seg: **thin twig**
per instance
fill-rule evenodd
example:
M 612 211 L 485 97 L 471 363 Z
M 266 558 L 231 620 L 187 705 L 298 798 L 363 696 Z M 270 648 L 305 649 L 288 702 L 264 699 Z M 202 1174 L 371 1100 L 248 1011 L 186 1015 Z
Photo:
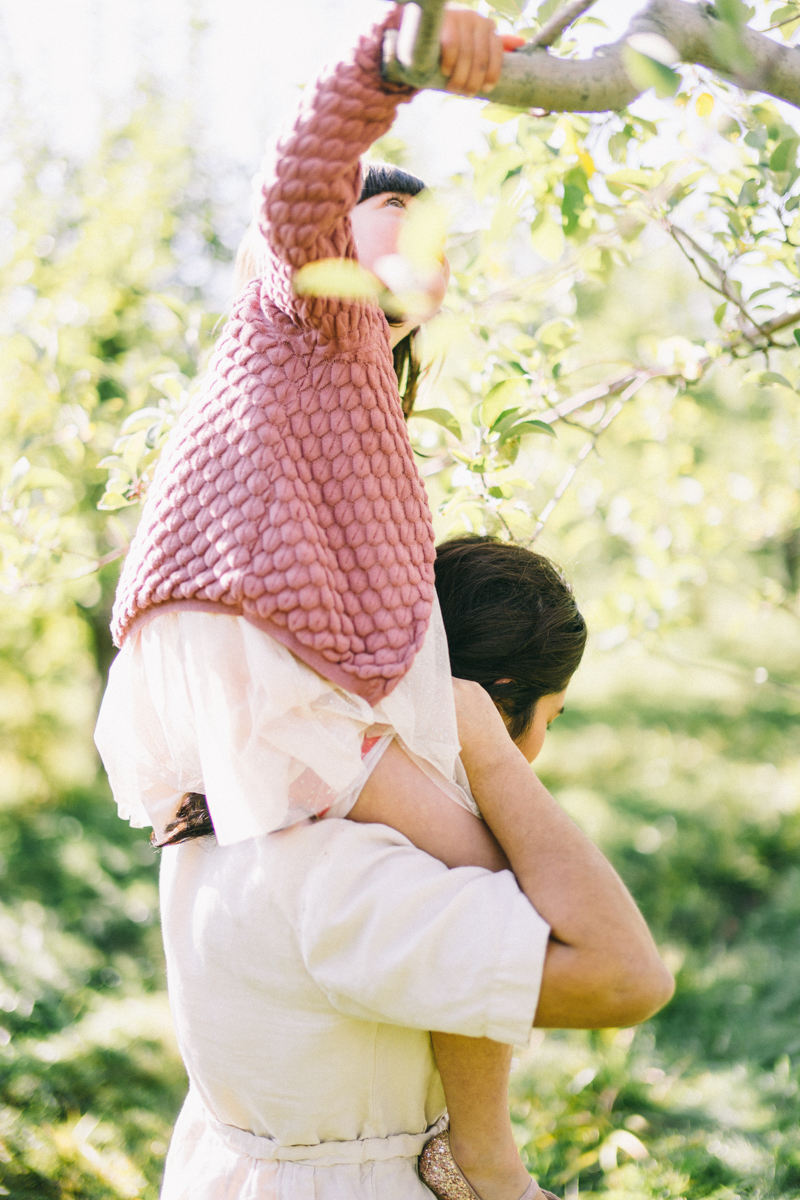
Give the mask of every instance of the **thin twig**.
M 762 33 L 766 33 L 796 21 L 800 20 L 800 13 L 769 26 L 763 30 L 755 31 Z
M 764 326 L 760 325 L 752 316 L 745 304 L 729 285 L 725 271 L 707 253 L 686 231 L 670 222 L 666 222 L 667 229 L 678 247 L 694 268 L 701 283 L 717 293 L 734 306 L 751 325 L 758 335 L 769 339 L 769 334 Z M 716 275 L 720 282 L 716 284 L 704 276 L 695 257 L 687 249 L 682 240 L 683 238 L 703 260 L 712 272 Z M 752 344 L 755 339 L 754 334 L 741 330 L 745 339 Z
M 83 579 L 95 573 L 104 567 L 124 556 L 130 548 L 127 543 L 125 546 L 96 559 L 77 573 L 63 577 L 53 576 L 40 580 L 29 579 L 19 584 L 12 589 L 5 590 L 4 594 L 9 595 L 32 588 L 44 587 L 54 583 L 63 584 Z
M 553 424 L 557 421 L 561 420 L 589 404 L 618 393 L 641 375 L 641 371 L 632 371 L 617 379 L 588 388 L 555 405 L 545 413 L 536 414 L 536 419 L 548 424 Z
M 792 324 L 800 323 L 800 311 L 787 313 L 762 324 L 755 320 L 742 300 L 728 286 L 726 273 L 712 257 L 682 228 L 667 221 L 668 230 L 685 257 L 694 267 L 701 282 L 732 303 L 753 326 L 755 330 L 769 342 L 774 333 Z M 721 281 L 721 285 L 717 286 L 702 275 L 696 262 L 681 242 L 681 237 L 686 240 Z M 753 337 L 743 332 L 745 338 L 752 343 Z
M 800 323 L 800 309 L 767 322 L 760 328 L 769 336 L 790 325 Z
M 756 687 L 765 687 L 769 685 L 794 696 L 800 696 L 800 689 L 796 686 L 768 676 L 763 684 L 757 684 L 746 669 L 717 661 L 701 661 L 685 656 L 667 648 L 651 649 L 649 652 L 669 661 L 701 670 L 707 670 L 720 672 Z
M 600 436 L 612 423 L 620 413 L 625 405 L 645 383 L 661 372 L 640 371 L 635 377 L 616 402 L 608 410 L 591 437 L 583 446 L 576 457 L 563 476 L 551 498 L 540 514 L 533 532 L 526 544 L 530 545 L 535 541 L 557 505 L 564 495 L 575 477 L 580 466 L 594 449 Z
M 552 45 L 564 30 L 594 4 L 597 0 L 571 0 L 546 23 L 526 44 L 525 49 L 536 47 L 544 48 Z

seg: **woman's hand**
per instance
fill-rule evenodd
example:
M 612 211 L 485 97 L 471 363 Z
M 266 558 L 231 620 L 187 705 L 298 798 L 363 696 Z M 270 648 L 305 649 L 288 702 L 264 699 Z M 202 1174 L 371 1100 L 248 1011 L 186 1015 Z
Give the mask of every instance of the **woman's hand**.
M 502 717 L 492 699 L 481 685 L 475 682 L 454 678 L 453 683 L 456 712 L 462 762 L 473 787 L 481 772 L 492 772 L 502 763 L 521 757 L 521 753 L 510 737 Z
M 499 80 L 502 68 L 504 50 L 512 50 L 523 44 L 523 39 L 499 36 L 492 20 L 471 10 L 447 7 L 445 11 L 441 35 L 441 71 L 450 79 L 446 91 L 466 96 L 490 92 Z

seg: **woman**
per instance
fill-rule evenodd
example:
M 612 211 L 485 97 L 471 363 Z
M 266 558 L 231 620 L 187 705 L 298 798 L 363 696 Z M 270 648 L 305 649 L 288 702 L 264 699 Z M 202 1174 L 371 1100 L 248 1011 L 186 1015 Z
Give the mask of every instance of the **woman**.
M 342 302 L 296 294 L 294 274 L 310 261 L 356 254 L 350 212 L 359 195 L 358 154 L 389 126 L 397 101 L 411 94 L 381 83 L 379 30 L 314 93 L 265 185 L 261 229 L 265 242 L 264 272 L 241 295 L 211 364 L 203 395 L 183 419 L 160 467 L 119 588 L 113 628 L 120 645 L 97 734 L 122 812 L 163 832 L 183 792 L 205 790 L 218 841 L 168 848 L 164 858 L 164 926 L 173 1006 L 193 1091 L 170 1158 L 164 1196 L 301 1195 L 301 1189 L 354 1196 L 414 1194 L 408 1170 L 441 1097 L 418 1037 L 421 1028 L 512 1042 L 534 1019 L 544 958 L 557 996 L 576 961 L 547 942 L 547 921 L 570 951 L 571 921 L 560 912 L 557 887 L 542 921 L 506 873 L 463 879 L 394 837 L 307 817 L 349 813 L 367 781 L 398 786 L 462 812 L 484 856 L 499 853 L 454 780 L 458 743 L 447 659 L 434 594 L 431 520 L 403 425 L 390 351 L 415 326 L 416 316 L 390 330 L 375 302 Z M 448 945 L 480 921 L 482 904 L 465 903 L 465 895 L 486 896 L 486 913 L 515 912 L 520 937 L 498 960 L 497 933 L 485 916 L 484 959 L 472 933 L 470 950 L 450 960 L 464 975 L 460 991 L 434 997 L 435 965 L 448 962 Z M 498 41 L 480 17 L 455 10 L 446 28 L 459 30 L 452 77 L 480 81 L 499 68 Z M 653 950 L 619 881 L 602 883 L 607 863 L 588 875 L 610 890 L 609 929 L 625 929 L 653 992 Z M 513 1174 L 488 1172 L 484 1200 L 517 1200 L 523 1191 Z M 378 195 L 359 223 L 381 229 L 396 197 Z M 369 1044 L 402 1110 L 395 1109 L 362 1054 Z M 503 754 L 518 754 L 497 716 L 504 744 L 485 747 L 504 778 Z M 417 1029 L 416 1049 L 392 1058 L 403 1025 Z M 336 1168 L 369 1165 L 369 1172 L 317 1174 L 328 1157 Z M 538 903 L 540 871 L 530 881 L 520 860 L 526 896 Z M 519 829 L 500 841 L 514 870 Z M 396 1076 L 414 1065 L 415 1085 L 408 1094 Z M 408 900 L 399 917 L 389 883 Z M 604 971 L 615 958 L 600 935 Z M 564 1002 L 543 999 L 545 1018 Z M 412 1013 L 423 985 L 431 997 Z M 595 960 L 581 944 L 577 961 Z

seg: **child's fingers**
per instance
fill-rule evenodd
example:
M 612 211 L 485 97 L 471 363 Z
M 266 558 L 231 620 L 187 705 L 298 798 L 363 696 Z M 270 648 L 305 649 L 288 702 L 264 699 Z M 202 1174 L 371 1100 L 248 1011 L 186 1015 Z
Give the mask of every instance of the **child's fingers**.
M 494 85 L 499 77 L 502 64 L 502 44 L 491 20 L 468 10 L 453 10 L 446 10 L 441 42 L 442 48 L 441 62 L 443 73 L 449 76 L 448 91 L 469 96 Z
M 495 87 L 500 77 L 503 65 L 504 47 L 502 38 L 493 33 L 489 45 L 489 64 L 481 90 L 490 91 Z
M 449 78 L 447 90 L 463 94 L 469 76 L 472 59 L 473 23 L 474 14 L 466 10 L 446 10 L 443 33 L 449 36 L 451 50 L 449 71 L 443 71 Z
M 462 42 L 462 50 L 450 81 L 450 88 L 468 96 L 474 96 L 481 86 L 489 66 L 490 59 L 489 42 L 483 26 L 479 19 L 465 24 L 465 35 Z
M 441 52 L 440 57 L 440 64 L 442 72 L 446 77 L 450 77 L 455 67 L 459 51 L 459 27 L 457 22 L 452 19 L 453 13 L 445 11 L 444 19 L 440 39 Z

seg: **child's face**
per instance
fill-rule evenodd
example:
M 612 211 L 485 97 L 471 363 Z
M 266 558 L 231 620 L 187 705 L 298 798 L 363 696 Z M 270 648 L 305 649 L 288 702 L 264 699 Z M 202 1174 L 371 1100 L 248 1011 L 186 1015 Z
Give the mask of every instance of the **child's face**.
M 375 275 L 391 290 L 398 290 L 396 277 L 400 237 L 405 218 L 415 198 L 403 193 L 387 192 L 370 197 L 357 205 L 350 215 L 359 263 Z M 439 312 L 451 274 L 448 260 L 444 256 L 440 269 L 425 282 L 426 312 L 408 315 L 407 325 L 410 329 Z
M 566 689 L 558 693 L 550 694 L 540 697 L 535 706 L 533 718 L 530 726 L 516 743 L 529 763 L 533 762 L 541 751 L 545 738 L 547 730 L 552 722 L 563 711 Z

